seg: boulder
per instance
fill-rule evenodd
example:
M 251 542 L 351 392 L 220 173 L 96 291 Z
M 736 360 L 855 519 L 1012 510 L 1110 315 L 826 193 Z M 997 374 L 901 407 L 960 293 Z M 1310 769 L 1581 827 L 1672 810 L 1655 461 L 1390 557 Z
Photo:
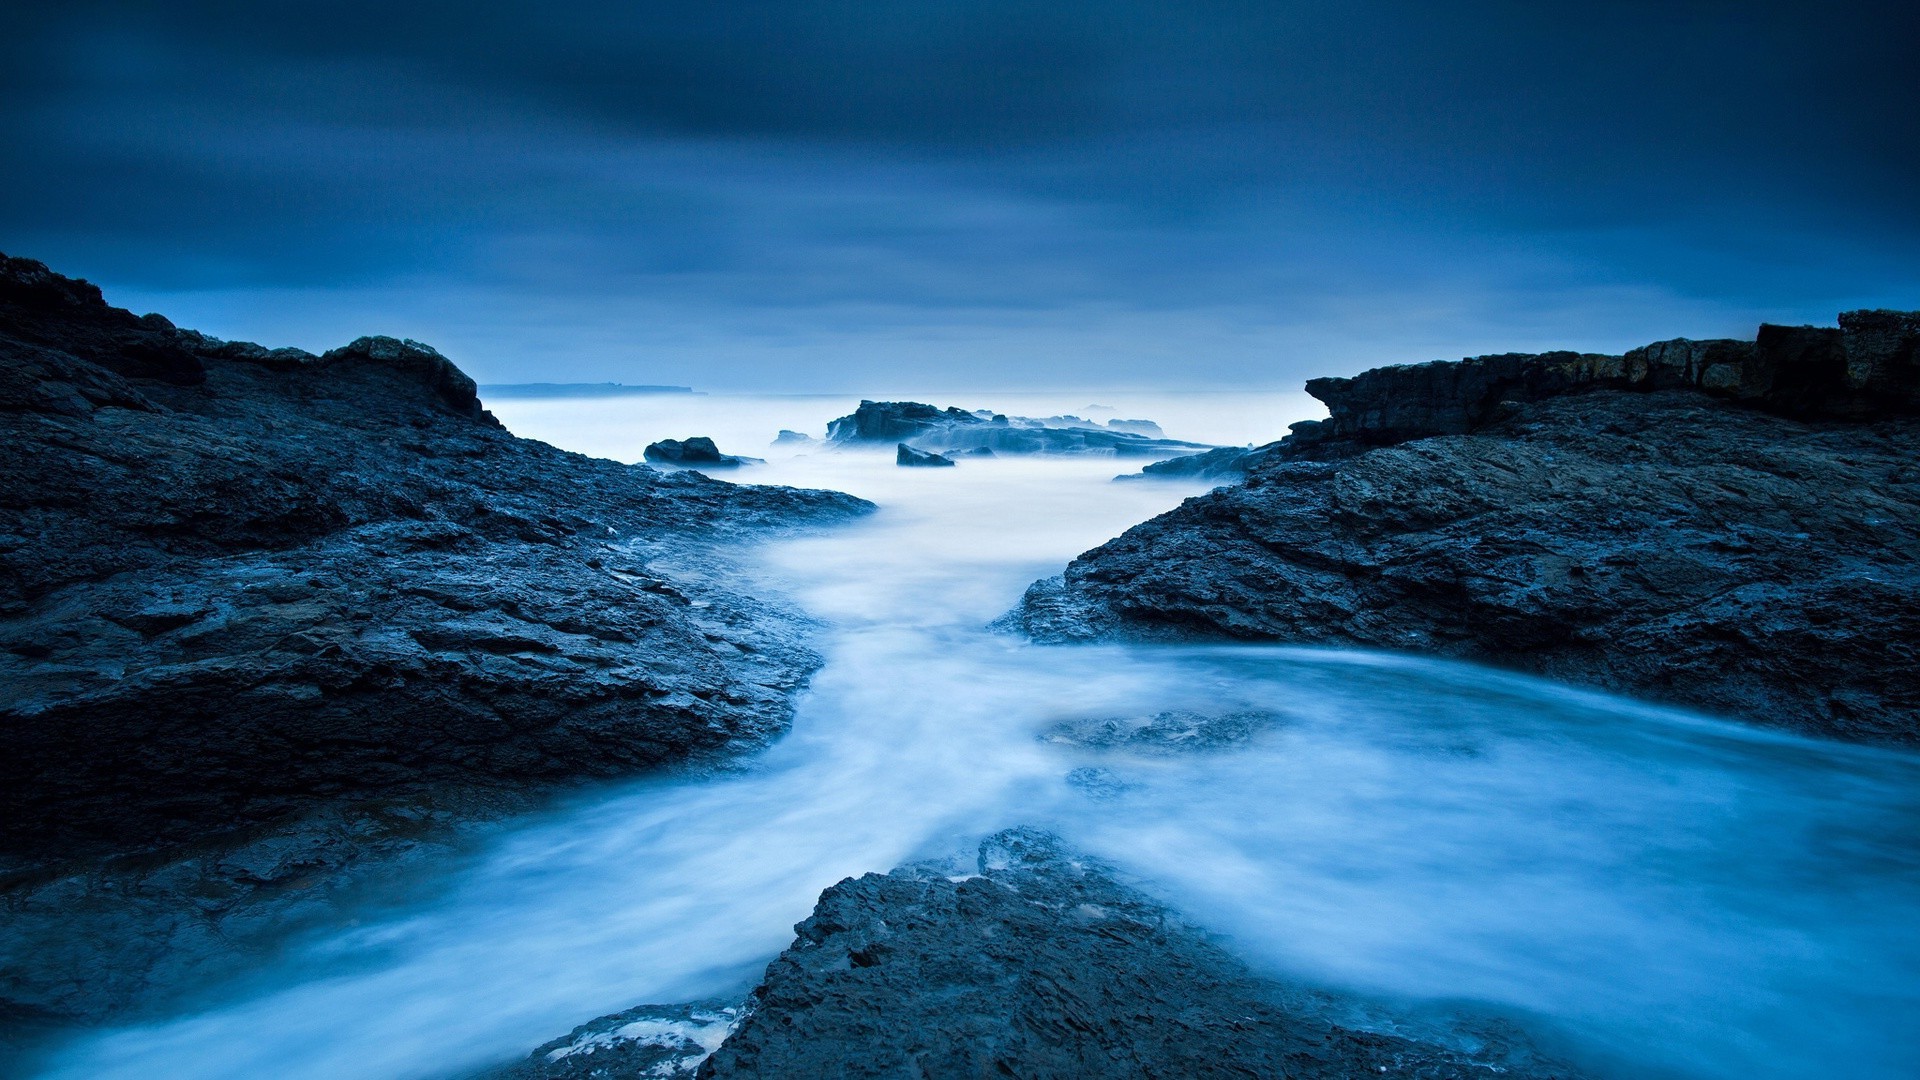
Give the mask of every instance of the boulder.
M 711 437 L 696 436 L 683 440 L 661 440 L 648 444 L 643 453 L 646 461 L 653 464 L 689 468 L 736 468 L 744 465 L 762 463 L 761 459 L 722 454 Z

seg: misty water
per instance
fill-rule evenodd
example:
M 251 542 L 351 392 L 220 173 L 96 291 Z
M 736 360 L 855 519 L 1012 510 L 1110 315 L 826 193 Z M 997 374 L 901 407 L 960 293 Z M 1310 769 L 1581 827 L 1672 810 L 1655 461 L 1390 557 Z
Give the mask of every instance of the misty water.
M 1263 973 L 1425 1015 L 1457 1008 L 1509 1015 L 1606 1075 L 1710 1077 L 1907 1077 L 1920 1069 L 1920 760 L 1912 754 L 1818 742 L 1461 664 L 1374 653 L 1271 647 L 1039 647 L 985 629 L 1033 579 L 1057 572 L 1069 558 L 1203 489 L 1201 485 L 1110 481 L 1138 464 L 1095 458 L 969 460 L 953 470 L 897 469 L 889 453 L 767 447 L 779 427 L 820 432 L 850 399 L 712 397 L 496 402 L 514 431 L 628 461 L 652 438 L 715 435 L 724 450 L 771 458 L 739 479 L 838 488 L 874 499 L 881 512 L 852 526 L 732 554 L 742 574 L 820 619 L 826 660 L 787 737 L 735 775 L 635 782 L 502 833 L 426 903 L 308 944 L 195 1015 L 90 1037 L 58 1052 L 51 1075 L 78 1077 L 431 1077 L 508 1060 L 592 1017 L 639 1004 L 744 994 L 824 888 L 843 877 L 967 851 L 981 835 L 1013 824 L 1050 828 L 1181 910 Z M 1309 411 L 1294 395 L 1087 396 L 951 398 L 1037 416 L 1099 404 L 1160 421 L 1174 438 L 1263 442 Z M 1167 712 L 1271 712 L 1281 720 L 1242 749 L 1162 757 L 1105 753 L 1040 738 L 1061 721 Z

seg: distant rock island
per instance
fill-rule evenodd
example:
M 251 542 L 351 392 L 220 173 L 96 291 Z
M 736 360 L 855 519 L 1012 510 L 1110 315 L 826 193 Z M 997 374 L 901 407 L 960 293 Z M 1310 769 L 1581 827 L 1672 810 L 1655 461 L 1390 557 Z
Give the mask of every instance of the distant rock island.
M 545 383 L 485 384 L 477 387 L 486 397 L 498 399 L 533 398 L 571 398 L 666 394 L 697 394 L 691 387 L 663 385 L 630 385 L 607 382 L 603 383 Z
M 1838 328 L 1763 326 L 1754 340 L 1668 340 L 1623 354 L 1512 354 L 1398 367 L 1306 383 L 1331 413 L 1269 446 L 1177 459 L 1156 469 L 1241 478 L 1078 557 L 1060 576 L 1036 583 L 1006 622 L 1042 641 L 1215 638 L 1372 646 L 1474 659 L 1816 734 L 1880 742 L 1920 741 L 1920 313 L 1857 311 L 1841 315 Z
M 776 605 L 670 569 L 676 556 L 709 564 L 750 538 L 857 518 L 872 505 L 841 493 L 747 486 L 585 457 L 507 433 L 483 407 L 473 381 L 430 346 L 370 337 L 320 355 L 215 339 L 107 305 L 97 288 L 26 259 L 0 257 L 0 547 L 6 554 L 0 580 L 0 884 L 9 914 L 0 938 L 5 1023 L 85 1021 L 165 997 L 178 978 L 206 976 L 291 927 L 369 867 L 431 851 L 464 824 L 526 808 L 563 787 L 680 764 L 724 760 L 779 736 L 820 657 L 808 646 L 810 623 Z
M 863 400 L 856 412 L 829 422 L 828 441 L 843 444 L 899 444 L 918 452 L 950 455 L 984 450 L 1004 454 L 1101 454 L 1113 456 L 1164 458 L 1210 450 L 1210 445 L 1165 438 L 1157 424 L 1144 420 L 1112 420 L 1103 425 L 1074 416 L 1057 416 L 1040 419 L 1013 417 L 985 410 L 967 411 L 951 407 L 943 409 L 919 402 L 882 402 Z

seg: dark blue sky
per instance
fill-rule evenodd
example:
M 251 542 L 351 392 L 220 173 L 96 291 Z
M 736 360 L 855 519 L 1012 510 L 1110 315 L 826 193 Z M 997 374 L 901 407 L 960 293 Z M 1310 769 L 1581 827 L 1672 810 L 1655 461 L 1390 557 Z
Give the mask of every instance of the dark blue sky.
M 11 4 L 0 46 L 0 248 L 100 282 L 114 300 L 222 335 L 319 348 L 371 331 L 428 339 L 485 381 L 594 380 L 868 392 L 921 388 L 1296 386 L 1305 376 L 1468 353 L 1563 346 L 1617 350 L 1663 336 L 1747 334 L 1759 320 L 1826 322 L 1847 306 L 1920 306 L 1920 18 L 1915 5 L 1703 3 L 1012 3 L 386 3 Z

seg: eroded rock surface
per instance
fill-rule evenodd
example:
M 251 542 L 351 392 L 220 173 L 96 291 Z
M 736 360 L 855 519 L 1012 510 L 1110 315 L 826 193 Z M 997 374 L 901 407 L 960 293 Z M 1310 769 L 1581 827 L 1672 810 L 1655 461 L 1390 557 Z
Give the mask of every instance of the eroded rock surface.
M 1473 659 L 1816 733 L 1872 741 L 1920 741 L 1920 430 L 1915 394 L 1920 315 L 1859 311 L 1842 316 L 1840 329 L 1764 327 L 1756 342 L 1665 342 L 1618 357 L 1558 354 L 1391 368 L 1307 385 L 1329 405 L 1329 420 L 1299 425 L 1237 485 L 1214 490 L 1079 557 L 1058 577 L 1034 584 L 1008 621 L 1042 640 L 1233 638 L 1410 649 Z
M 1414 1036 L 1376 1031 L 1356 1004 L 1260 979 L 1175 914 L 1039 832 L 1014 829 L 986 840 L 970 875 L 942 867 L 914 867 L 844 881 L 824 892 L 812 916 L 797 927 L 797 941 L 770 966 L 742 1024 L 701 1067 L 700 1077 L 942 1077 L 1015 1076 L 1028 1078 L 1282 1076 L 1305 1080 L 1355 1076 L 1541 1078 L 1574 1074 L 1537 1053 L 1513 1028 L 1495 1021 L 1428 1023 Z
M 259 931 L 318 907 L 367 860 L 395 858 L 446 838 L 451 825 L 506 813 L 557 787 L 756 748 L 786 727 L 794 695 L 818 663 L 799 617 L 681 568 L 723 561 L 729 548 L 775 530 L 842 520 L 871 507 L 839 493 L 737 486 L 584 457 L 508 434 L 482 408 L 473 382 L 441 354 L 416 343 L 369 337 L 320 356 L 213 339 L 108 306 L 95 288 L 23 259 L 0 260 L 0 728 L 0 859 L 8 921 L 0 942 L 0 1010 L 24 1018 L 95 1017 L 197 972 Z

